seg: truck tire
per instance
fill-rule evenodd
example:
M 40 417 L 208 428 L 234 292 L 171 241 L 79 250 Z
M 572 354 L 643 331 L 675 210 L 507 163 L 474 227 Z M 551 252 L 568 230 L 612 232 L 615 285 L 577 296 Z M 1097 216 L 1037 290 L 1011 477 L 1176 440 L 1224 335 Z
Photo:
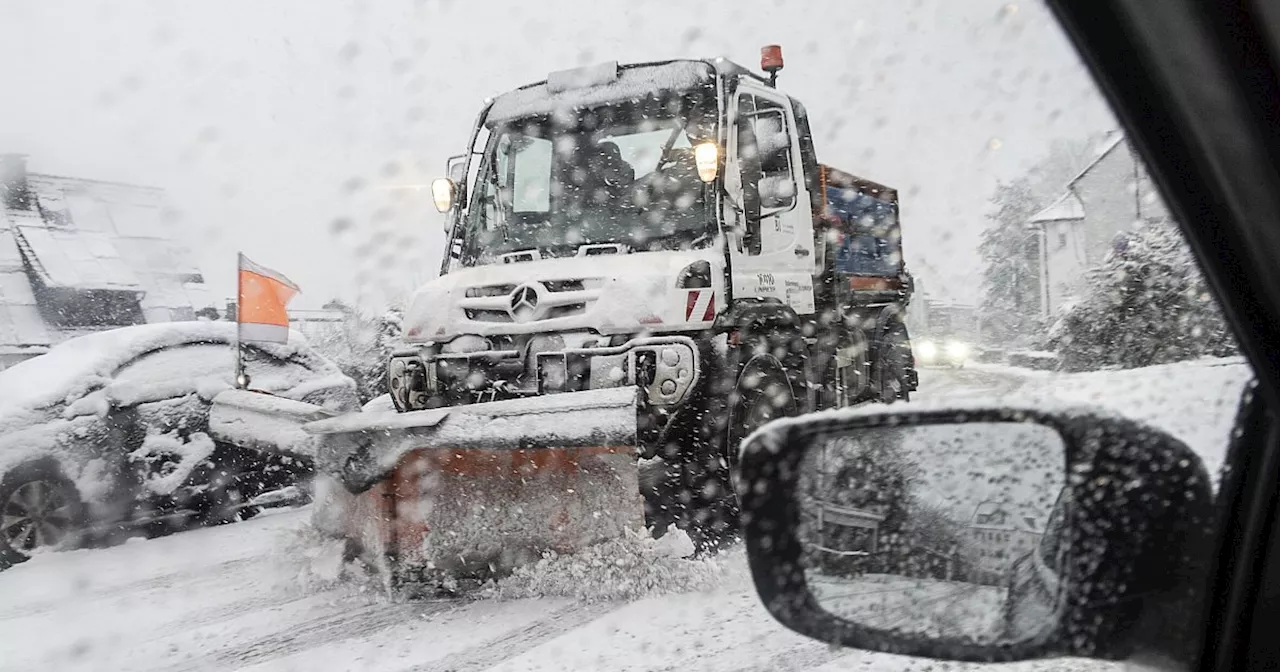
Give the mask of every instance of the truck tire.
M 772 420 L 783 417 L 792 417 L 798 414 L 798 403 L 790 381 L 778 363 L 770 358 L 767 364 L 757 365 L 750 361 L 739 378 L 736 390 L 737 402 L 732 406 L 729 439 L 726 446 L 725 465 L 731 468 L 737 465 L 739 444 L 748 436 L 757 429 Z
M 738 450 L 742 440 L 773 419 L 794 416 L 798 413 L 798 403 L 789 378 L 775 359 L 767 356 L 748 363 L 739 377 L 731 396 L 728 429 L 721 434 L 720 450 L 708 456 L 695 473 L 698 479 L 693 492 L 698 507 L 696 523 L 686 528 L 699 556 L 713 553 L 735 541 L 739 528 L 739 504 L 732 482 L 732 470 L 738 463 Z
M 910 353 L 909 341 L 905 325 L 898 321 L 892 321 L 886 327 L 880 338 L 872 373 L 871 388 L 872 393 L 878 395 L 876 400 L 886 404 L 899 400 L 908 401 L 910 395 L 906 381 L 906 374 Z

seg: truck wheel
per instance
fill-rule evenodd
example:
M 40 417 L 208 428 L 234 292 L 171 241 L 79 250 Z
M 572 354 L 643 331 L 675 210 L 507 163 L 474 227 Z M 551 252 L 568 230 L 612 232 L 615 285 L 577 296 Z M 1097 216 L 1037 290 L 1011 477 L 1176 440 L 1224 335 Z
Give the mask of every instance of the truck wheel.
M 792 417 L 798 414 L 798 405 L 790 383 L 785 374 L 775 366 L 753 367 L 749 364 L 739 380 L 737 388 L 738 402 L 733 406 L 730 427 L 730 436 L 725 457 L 726 466 L 735 467 L 738 460 L 738 449 L 741 442 L 755 430 L 775 419 L 783 417 Z
M 909 401 L 909 395 L 906 382 L 907 359 L 910 351 L 909 342 L 905 326 L 898 322 L 889 324 L 881 338 L 880 346 L 877 353 L 877 360 L 872 373 L 872 391 L 878 394 L 878 402 L 891 403 L 898 400 Z
M 0 484 L 0 570 L 28 560 L 38 550 L 54 547 L 73 539 L 85 522 L 85 508 L 74 485 L 52 466 L 40 464 L 21 466 L 5 475 Z
M 695 524 L 685 526 L 698 555 L 710 554 L 733 542 L 737 535 L 739 510 L 737 497 L 732 484 L 732 468 L 738 463 L 738 449 L 741 441 L 757 429 L 773 419 L 797 415 L 798 405 L 788 378 L 776 364 L 761 366 L 748 363 L 738 380 L 730 410 L 728 431 L 722 434 L 719 452 L 708 455 L 696 466 L 692 474 L 695 478 L 690 489 L 695 499 Z

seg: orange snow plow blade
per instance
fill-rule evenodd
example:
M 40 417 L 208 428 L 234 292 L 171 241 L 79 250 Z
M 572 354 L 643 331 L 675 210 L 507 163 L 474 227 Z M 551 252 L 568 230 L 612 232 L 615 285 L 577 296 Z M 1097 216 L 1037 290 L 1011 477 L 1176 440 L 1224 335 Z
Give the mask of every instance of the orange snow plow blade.
M 312 423 L 307 430 L 320 436 L 320 470 L 345 484 L 347 493 L 331 493 L 340 503 L 319 501 L 317 506 L 342 506 L 341 534 L 357 542 L 367 559 L 384 568 L 394 583 L 434 583 L 445 577 L 484 577 L 503 574 L 547 552 L 568 553 L 643 528 L 643 504 L 639 489 L 635 433 L 635 390 L 631 388 L 556 395 L 401 414 L 364 413 L 357 426 L 344 417 Z M 363 454 L 377 466 L 371 471 L 335 469 L 334 454 Z M 373 481 L 368 489 L 361 489 L 361 481 Z

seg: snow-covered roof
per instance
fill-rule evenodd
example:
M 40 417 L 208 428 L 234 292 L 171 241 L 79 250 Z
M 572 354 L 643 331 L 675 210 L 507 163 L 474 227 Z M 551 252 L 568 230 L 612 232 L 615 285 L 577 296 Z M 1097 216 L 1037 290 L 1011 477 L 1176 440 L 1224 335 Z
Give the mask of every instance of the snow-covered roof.
M 101 233 L 41 226 L 15 226 L 15 239 L 22 254 L 36 275 L 46 287 L 85 290 L 143 291 L 140 279 L 123 259 L 111 236 Z
M 9 350 L 48 346 L 53 340 L 38 309 L 35 297 L 12 232 L 0 228 L 0 349 Z
M 212 305 L 201 273 L 189 248 L 180 239 L 180 232 L 163 218 L 164 191 L 152 187 L 26 172 L 27 186 L 39 206 L 26 209 L 0 207 L 0 354 L 38 354 L 48 346 L 76 333 L 68 324 L 52 324 L 45 318 L 62 310 L 61 301 L 87 289 L 137 293 L 142 312 L 148 322 L 191 319 L 197 309 Z M 53 295 L 36 292 L 34 284 L 71 293 Z
M 575 109 L 611 102 L 634 99 L 659 91 L 686 91 L 711 80 L 714 76 L 713 66 L 701 61 L 674 61 L 664 63 L 623 66 L 617 70 L 617 78 L 612 81 L 578 88 L 560 89 L 574 79 L 556 72 L 551 90 L 545 81 L 500 95 L 494 101 L 485 122 L 490 125 L 504 121 L 535 115 L 545 115 L 561 109 Z M 589 69 L 592 77 L 579 80 L 585 82 L 599 81 L 598 65 Z
M 126 276 L 135 273 L 134 284 L 147 288 L 148 276 L 161 275 L 183 276 L 187 281 L 199 280 L 200 273 L 188 248 L 179 241 L 172 226 L 166 224 L 162 215 L 163 192 L 155 188 L 37 174 L 28 175 L 29 186 L 38 198 L 42 215 L 31 221 L 15 221 L 38 258 L 43 252 L 55 257 L 70 257 L 67 264 L 58 259 L 42 260 L 45 266 L 59 266 L 85 278 L 108 277 L 114 285 L 127 285 Z M 11 218 L 20 212 L 10 211 Z
M 1119 131 L 1111 131 L 1103 141 L 1097 148 L 1095 158 L 1070 180 L 1068 182 L 1069 187 L 1073 185 L 1097 165 L 1108 155 L 1124 142 L 1125 138 L 1124 134 Z
M 1016 514 L 1010 510 L 1012 507 L 1006 502 L 987 500 L 979 504 L 975 509 L 970 521 L 970 527 L 976 528 L 1026 531 L 1038 533 L 1044 526 L 1044 520 L 1047 516 L 1048 511 L 1038 512 L 1020 511 Z
M 1033 223 L 1068 220 L 1084 219 L 1084 206 L 1074 191 L 1068 190 L 1057 200 L 1031 217 L 1029 221 Z
M 47 353 L 22 362 L 0 372 L 0 408 L 37 408 L 62 402 L 69 393 L 96 377 L 108 377 L 125 364 L 142 355 L 155 350 L 189 343 L 233 343 L 236 335 L 235 322 L 192 321 L 162 323 L 132 326 L 89 334 L 68 340 L 50 349 Z M 300 353 L 306 344 L 305 336 L 291 331 L 289 344 L 254 344 L 259 348 L 277 357 L 287 357 Z M 232 353 L 228 347 L 228 368 L 233 364 Z

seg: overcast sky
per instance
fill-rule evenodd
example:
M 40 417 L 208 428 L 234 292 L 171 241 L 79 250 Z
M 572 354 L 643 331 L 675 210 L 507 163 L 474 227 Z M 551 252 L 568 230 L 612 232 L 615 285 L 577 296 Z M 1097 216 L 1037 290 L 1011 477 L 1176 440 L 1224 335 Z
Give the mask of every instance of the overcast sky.
M 374 307 L 437 274 L 444 233 L 427 192 L 380 189 L 387 185 L 423 184 L 442 172 L 446 157 L 462 150 L 482 99 L 567 67 L 598 62 L 722 56 L 756 68 L 761 44 L 781 43 L 787 61 L 779 86 L 805 103 L 811 114 L 819 160 L 901 189 L 907 263 L 933 295 L 976 301 L 980 276 L 975 248 L 995 183 L 1017 177 L 1057 139 L 1078 139 L 1114 128 L 1115 122 L 1078 59 L 1041 2 L 833 0 L 829 1 L 707 0 L 618 1 L 528 0 L 224 0 L 214 3 L 0 0 L 0 57 L 5 83 L 0 108 L 0 151 L 28 152 L 33 171 L 164 186 L 217 296 L 233 294 L 236 250 L 291 276 L 305 291 L 293 305 L 313 308 L 336 296 Z

